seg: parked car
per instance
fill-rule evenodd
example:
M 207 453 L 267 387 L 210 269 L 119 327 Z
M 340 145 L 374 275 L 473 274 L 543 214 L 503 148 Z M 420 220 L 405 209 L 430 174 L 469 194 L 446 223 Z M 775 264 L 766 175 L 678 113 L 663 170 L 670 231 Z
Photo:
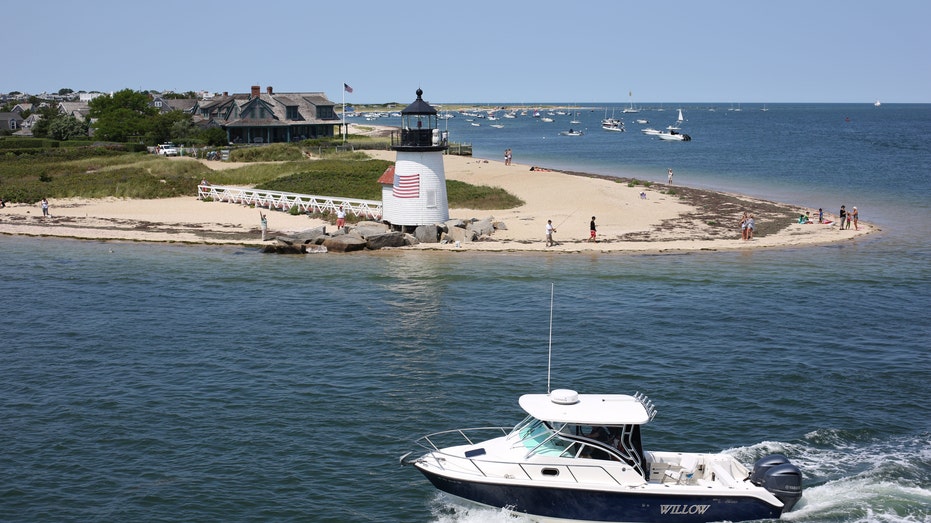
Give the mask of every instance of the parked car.
M 171 143 L 165 143 L 157 146 L 156 149 L 157 154 L 165 156 L 180 156 L 179 148 L 175 144 Z

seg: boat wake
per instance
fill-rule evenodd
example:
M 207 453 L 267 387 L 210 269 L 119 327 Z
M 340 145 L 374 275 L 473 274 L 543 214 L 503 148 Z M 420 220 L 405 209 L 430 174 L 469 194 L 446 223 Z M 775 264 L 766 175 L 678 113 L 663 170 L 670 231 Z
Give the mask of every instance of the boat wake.
M 793 511 L 782 514 L 782 519 L 803 522 L 852 522 L 867 523 L 918 522 L 931 521 L 931 433 L 911 436 L 902 436 L 885 439 L 869 431 L 842 431 L 821 429 L 808 434 L 801 443 L 762 442 L 756 445 L 726 451 L 742 461 L 751 461 L 757 457 L 776 452 L 787 454 L 804 472 L 804 495 Z

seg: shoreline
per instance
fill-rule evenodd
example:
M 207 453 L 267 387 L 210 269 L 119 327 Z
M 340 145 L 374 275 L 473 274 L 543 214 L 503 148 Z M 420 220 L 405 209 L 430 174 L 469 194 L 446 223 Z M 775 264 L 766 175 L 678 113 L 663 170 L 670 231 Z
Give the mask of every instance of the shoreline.
M 531 170 L 529 165 L 449 155 L 443 158 L 447 179 L 502 188 L 526 202 L 515 209 L 489 210 L 450 208 L 450 217 L 464 220 L 488 218 L 504 223 L 506 229 L 496 231 L 490 239 L 455 244 L 419 244 L 399 250 L 441 250 L 491 252 L 646 253 L 746 250 L 822 245 L 852 240 L 881 231 L 875 225 L 860 221 L 860 230 L 840 230 L 834 225 L 796 223 L 799 214 L 813 209 L 728 193 L 659 183 L 635 184 L 629 179 L 571 171 Z M 262 241 L 258 210 L 237 204 L 201 201 L 194 196 L 152 200 L 62 198 L 50 201 L 50 217 L 44 219 L 39 205 L 11 204 L 0 210 L 0 235 L 25 236 L 107 241 L 123 241 L 259 247 L 270 244 Z M 293 216 L 285 212 L 268 212 L 269 238 L 291 235 L 333 223 L 303 215 Z M 757 236 L 751 241 L 740 240 L 739 219 L 744 209 L 756 215 Z M 545 247 L 544 227 L 549 218 L 556 227 L 555 246 Z M 598 242 L 588 242 L 590 217 L 596 216 Z M 393 161 L 394 151 L 365 151 L 371 157 Z M 231 168 L 237 164 L 202 162 L 214 169 Z M 187 157 L 170 161 L 197 161 Z M 825 213 L 826 219 L 834 219 L 833 214 Z

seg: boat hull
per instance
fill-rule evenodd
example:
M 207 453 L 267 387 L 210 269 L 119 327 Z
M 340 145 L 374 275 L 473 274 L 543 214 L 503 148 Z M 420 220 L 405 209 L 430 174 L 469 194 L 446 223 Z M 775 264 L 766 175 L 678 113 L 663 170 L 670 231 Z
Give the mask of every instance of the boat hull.
M 517 513 L 523 513 L 556 521 L 615 522 L 709 522 L 726 520 L 737 521 L 779 518 L 783 509 L 751 496 L 730 495 L 721 493 L 659 494 L 633 490 L 619 491 L 582 489 L 497 483 L 451 478 L 417 467 L 436 488 L 453 496 L 490 507 L 505 508 Z

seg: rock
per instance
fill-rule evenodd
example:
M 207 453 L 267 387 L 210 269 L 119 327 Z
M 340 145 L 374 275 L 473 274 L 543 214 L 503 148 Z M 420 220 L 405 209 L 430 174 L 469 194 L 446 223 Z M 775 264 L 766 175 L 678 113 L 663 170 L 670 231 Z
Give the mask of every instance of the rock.
M 388 231 L 387 225 L 369 222 L 362 225 L 358 225 L 351 231 L 360 237 L 366 239 L 372 236 L 376 236 L 384 234 Z
M 472 223 L 466 228 L 472 230 L 476 232 L 480 236 L 487 236 L 493 234 L 495 229 L 493 223 L 492 218 L 487 218 L 482 220 Z
M 460 219 L 451 219 L 444 222 L 447 231 L 456 228 L 466 228 L 466 222 Z
M 449 228 L 449 231 L 444 238 L 450 242 L 457 242 L 455 241 L 466 242 L 475 241 L 479 235 L 474 231 L 459 227 Z
M 364 250 L 366 247 L 366 240 L 348 235 L 342 235 L 338 236 L 330 237 L 324 240 L 322 244 L 329 252 L 350 252 Z
M 262 250 L 263 253 L 279 254 L 304 254 L 306 251 L 304 244 L 296 244 L 288 239 L 278 238 L 274 244 L 266 245 Z
M 322 226 L 314 229 L 302 231 L 294 237 L 294 242 L 303 244 L 318 243 L 319 239 L 326 236 L 326 227 Z
M 438 226 L 434 224 L 431 225 L 422 225 L 415 228 L 414 235 L 419 242 L 424 243 L 438 243 L 440 238 L 440 230 Z
M 388 247 L 401 247 L 408 244 L 406 234 L 399 232 L 388 232 L 378 235 L 373 235 L 366 238 L 366 249 L 375 250 Z

